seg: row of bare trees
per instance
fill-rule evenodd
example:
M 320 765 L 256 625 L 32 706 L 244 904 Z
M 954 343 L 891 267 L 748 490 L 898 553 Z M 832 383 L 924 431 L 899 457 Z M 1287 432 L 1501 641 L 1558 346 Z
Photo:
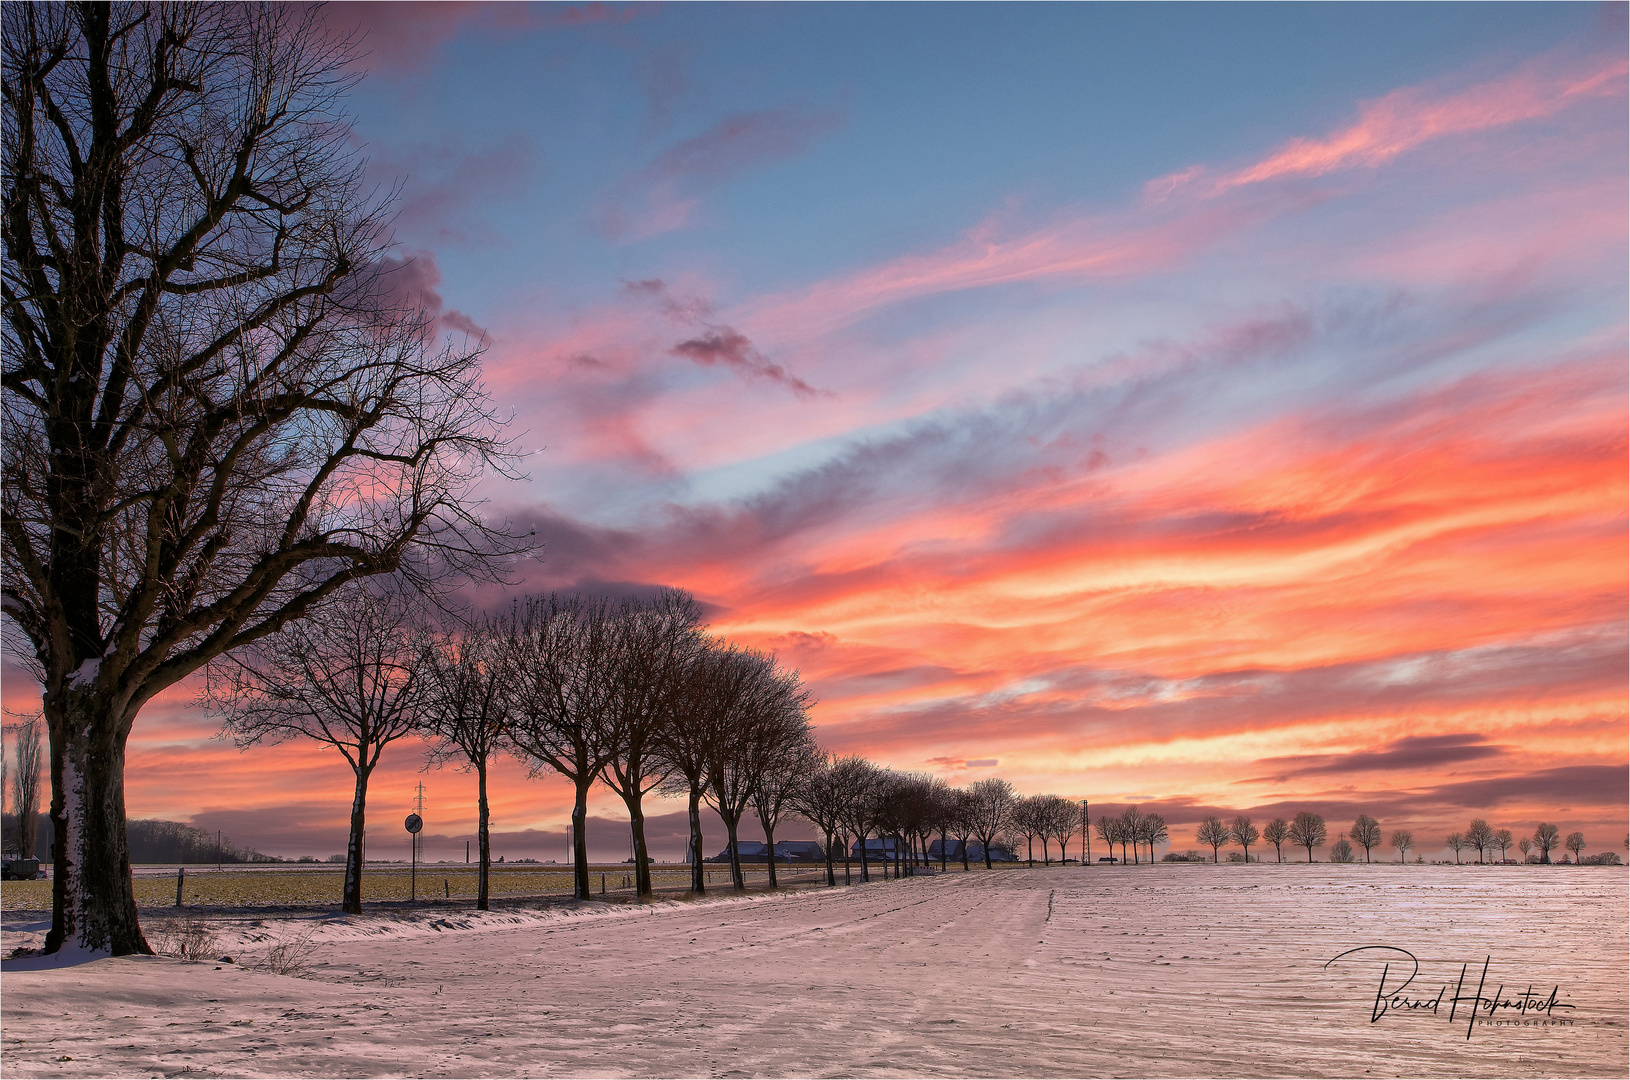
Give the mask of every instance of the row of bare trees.
M 1135 806 L 1130 806 L 1119 816 L 1102 815 L 1095 821 L 1094 827 L 1100 839 L 1110 846 L 1112 853 L 1117 843 L 1121 848 L 1121 862 L 1127 862 L 1127 847 L 1131 848 L 1131 861 L 1135 864 L 1140 861 L 1140 848 L 1148 847 L 1148 862 L 1154 862 L 1154 846 L 1169 839 L 1169 830 L 1163 817 L 1156 813 L 1143 813 Z
M 645 598 L 556 595 L 528 600 L 505 615 L 453 624 L 433 621 L 410 593 L 356 587 L 341 602 L 211 666 L 203 700 L 241 747 L 302 737 L 335 746 L 345 758 L 355 777 L 343 904 L 348 911 L 360 911 L 367 787 L 385 746 L 409 734 L 427 739 L 432 763 L 451 763 L 476 774 L 479 862 L 478 908 L 489 906 L 490 841 L 489 770 L 499 754 L 516 754 L 536 772 L 556 771 L 573 785 L 574 892 L 588 898 L 587 798 L 596 781 L 615 791 L 628 809 L 632 831 L 637 892 L 652 893 L 643 800 L 658 788 L 689 798 L 692 851 L 702 850 L 699 805 L 706 800 L 725 822 L 734 854 L 738 825 L 751 806 L 769 833 L 791 807 L 794 788 L 811 772 L 816 755 L 807 712 L 812 701 L 797 672 L 784 668 L 771 656 L 706 634 L 697 602 L 683 591 L 665 590 Z M 739 857 L 731 858 L 734 883 L 743 886 Z M 702 892 L 705 879 L 697 866 L 692 885 Z
M 1196 841 L 1213 849 L 1213 862 L 1219 861 L 1220 848 L 1236 844 L 1243 852 L 1230 858 L 1250 860 L 1250 847 L 1259 841 L 1274 844 L 1279 863 L 1284 861 L 1282 848 L 1286 843 L 1307 849 L 1307 861 L 1312 862 L 1314 849 L 1325 846 L 1329 832 L 1323 816 L 1303 810 L 1292 819 L 1275 818 L 1259 830 L 1248 815 L 1237 815 L 1231 824 L 1211 815 L 1202 820 L 1196 832 Z M 1495 829 L 1483 818 L 1474 819 L 1466 831 L 1448 834 L 1446 845 L 1455 852 L 1457 864 L 1462 851 L 1475 850 L 1480 864 L 1497 849 L 1503 862 L 1511 846 L 1516 846 L 1526 859 L 1532 849 L 1540 852 L 1539 862 L 1550 863 L 1549 852 L 1564 845 L 1578 857 L 1586 845 L 1583 833 L 1575 832 L 1563 840 L 1555 824 L 1539 823 L 1532 838 L 1515 839 L 1511 829 Z M 1377 820 L 1366 814 L 1359 814 L 1350 829 L 1340 834 L 1330 846 L 1330 861 L 1340 863 L 1357 862 L 1356 847 L 1363 847 L 1365 863 L 1371 862 L 1373 851 L 1382 846 L 1383 829 Z M 1408 851 L 1416 846 L 1413 831 L 1398 828 L 1390 834 L 1390 845 L 1399 852 L 1400 862 L 1405 861 Z

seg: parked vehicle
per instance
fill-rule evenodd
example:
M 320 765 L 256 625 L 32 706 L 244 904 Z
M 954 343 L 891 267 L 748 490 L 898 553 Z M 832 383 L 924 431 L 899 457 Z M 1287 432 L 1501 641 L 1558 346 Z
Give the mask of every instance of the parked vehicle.
M 38 859 L 24 859 L 18 858 L 0 862 L 0 879 L 11 880 L 35 880 L 45 876 Z

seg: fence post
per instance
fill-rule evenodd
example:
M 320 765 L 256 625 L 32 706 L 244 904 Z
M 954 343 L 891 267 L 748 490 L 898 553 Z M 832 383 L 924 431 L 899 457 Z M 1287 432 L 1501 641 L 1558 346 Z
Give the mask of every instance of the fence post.
M 180 909 L 183 905 L 184 867 L 178 867 L 178 873 L 176 887 L 176 897 L 175 906 Z

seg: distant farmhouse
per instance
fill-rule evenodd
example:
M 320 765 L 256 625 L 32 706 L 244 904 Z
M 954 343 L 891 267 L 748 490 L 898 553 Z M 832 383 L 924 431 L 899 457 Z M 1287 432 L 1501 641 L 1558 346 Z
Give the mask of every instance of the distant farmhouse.
M 990 851 L 990 862 L 1015 862 L 1020 861 L 1006 845 L 992 843 Z M 962 862 L 964 841 L 952 839 L 944 843 L 944 860 Z M 967 846 L 967 861 L 985 862 L 984 845 L 977 841 L 968 841 Z M 929 850 L 931 860 L 941 860 L 942 841 L 935 840 Z
M 812 841 L 778 841 L 773 848 L 777 864 L 819 863 L 825 860 L 825 852 L 819 843 Z M 767 847 L 762 841 L 737 840 L 738 859 L 742 862 L 766 862 Z M 730 861 L 729 848 L 727 847 L 717 855 L 704 861 L 715 863 L 726 863 Z

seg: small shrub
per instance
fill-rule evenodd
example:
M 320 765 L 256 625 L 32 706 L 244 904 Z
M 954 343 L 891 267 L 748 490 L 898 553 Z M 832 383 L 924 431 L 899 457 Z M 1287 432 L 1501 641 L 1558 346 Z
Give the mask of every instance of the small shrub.
M 270 946 L 261 966 L 273 974 L 297 976 L 304 973 L 316 948 L 312 939 L 317 927 L 309 925 L 305 930 L 291 937 L 279 939 Z
M 1621 861 L 1615 852 L 1607 851 L 1596 855 L 1581 857 L 1579 861 L 1581 865 L 1605 865 L 1614 866 L 1621 865 Z
M 1351 843 L 1345 838 L 1340 838 L 1332 845 L 1330 851 L 1330 861 L 1334 863 L 1351 863 L 1355 861 L 1355 856 Z
M 197 962 L 209 959 L 216 955 L 216 935 L 205 920 L 196 916 L 190 916 L 184 919 L 161 924 L 153 935 L 152 945 L 157 953 L 175 957 L 184 961 Z
M 1162 861 L 1171 862 L 1204 862 L 1209 860 L 1197 851 L 1191 849 L 1181 853 L 1174 851 L 1169 851 L 1162 857 Z

